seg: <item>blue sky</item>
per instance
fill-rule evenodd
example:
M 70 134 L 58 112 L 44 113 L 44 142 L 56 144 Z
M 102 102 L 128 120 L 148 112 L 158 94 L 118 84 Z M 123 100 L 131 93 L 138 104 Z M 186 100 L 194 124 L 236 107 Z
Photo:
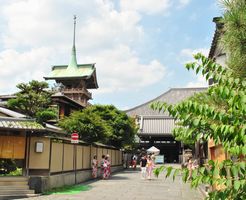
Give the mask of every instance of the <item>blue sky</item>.
M 79 0 L 2 0 L 0 7 L 0 94 L 6 94 L 16 92 L 15 85 L 20 82 L 27 82 L 32 79 L 43 80 L 43 76 L 49 73 L 52 65 L 68 64 L 72 42 L 72 35 L 73 15 L 77 14 L 77 22 L 76 43 L 78 63 L 96 63 L 99 89 L 90 91 L 94 94 L 92 103 L 107 104 L 113 104 L 121 109 L 127 109 L 136 106 L 156 97 L 173 87 L 198 87 L 205 86 L 206 82 L 200 76 L 196 76 L 191 72 L 186 71 L 184 67 L 185 62 L 192 60 L 192 54 L 197 52 L 208 53 L 215 28 L 212 18 L 221 14 L 221 10 L 215 0 L 200 1 L 196 0 L 98 0 L 83 1 Z

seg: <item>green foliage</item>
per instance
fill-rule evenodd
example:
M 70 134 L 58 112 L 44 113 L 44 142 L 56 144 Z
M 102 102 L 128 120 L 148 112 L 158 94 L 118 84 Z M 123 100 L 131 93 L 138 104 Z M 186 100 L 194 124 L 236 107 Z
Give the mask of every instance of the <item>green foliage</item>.
M 16 168 L 16 170 L 15 171 L 11 171 L 8 175 L 13 176 L 22 176 L 22 168 Z
M 28 83 L 21 83 L 16 86 L 20 91 L 16 94 L 16 98 L 14 99 L 10 99 L 7 104 L 10 109 L 12 109 L 16 110 L 33 118 L 37 118 L 38 121 L 41 122 L 56 118 L 57 116 L 56 112 L 48 107 L 51 105 L 51 97 L 52 93 L 47 90 L 49 85 L 45 82 L 41 82 L 34 80 L 33 80 Z
M 166 167 L 162 166 L 158 168 L 155 168 L 153 171 L 154 175 L 158 178 L 161 172 L 163 172 L 165 168 Z
M 0 174 L 3 175 L 8 175 L 13 172 L 17 170 L 17 167 L 15 161 L 10 159 L 0 159 Z
M 128 117 L 125 113 L 117 109 L 111 105 L 94 105 L 88 107 L 82 111 L 78 111 L 73 113 L 69 116 L 60 121 L 59 125 L 66 130 L 71 133 L 75 130 L 79 133 L 82 140 L 89 142 L 101 142 L 106 144 L 115 146 L 120 147 L 124 147 L 128 145 L 133 145 L 135 137 L 136 131 L 135 123 L 133 119 Z
M 184 182 L 190 181 L 192 187 L 196 187 L 201 184 L 209 184 L 211 187 L 215 185 L 217 189 L 210 192 L 208 199 L 216 199 L 241 200 L 246 199 L 246 159 L 246 122 L 246 53 L 246 0 L 223 0 L 222 2 L 225 9 L 224 15 L 221 21 L 224 25 L 222 37 L 222 45 L 225 49 L 228 57 L 227 64 L 229 68 L 224 68 L 211 60 L 200 54 L 195 55 L 195 62 L 187 64 L 186 68 L 202 74 L 207 80 L 212 78 L 215 84 L 206 91 L 198 94 L 176 105 L 169 105 L 159 102 L 151 106 L 158 111 L 168 111 L 178 122 L 178 126 L 173 132 L 175 137 L 183 141 L 188 142 L 207 141 L 212 138 L 216 145 L 220 144 L 229 155 L 234 157 L 233 161 L 229 159 L 219 163 L 209 159 L 207 164 L 199 168 L 192 170 L 191 176 L 189 176 L 189 169 L 184 169 L 180 170 Z M 170 176 L 175 169 L 169 167 L 166 176 Z
M 46 108 L 48 109 L 41 110 L 36 113 L 36 117 L 37 121 L 42 123 L 44 120 L 44 122 L 52 119 L 56 119 L 58 116 L 58 110 L 54 108 Z
M 212 185 L 216 185 L 221 188 L 219 191 L 215 190 L 209 194 L 209 199 L 246 199 L 246 173 L 245 169 L 246 143 L 246 126 L 245 122 L 246 118 L 246 79 L 242 77 L 234 77 L 232 71 L 215 63 L 201 54 L 194 55 L 196 61 L 192 63 L 187 64 L 186 67 L 189 71 L 191 69 L 196 71 L 196 73 L 202 72 L 206 79 L 213 78 L 216 84 L 210 87 L 205 92 L 197 94 L 187 100 L 175 105 L 167 105 L 166 103 L 158 102 L 152 105 L 152 108 L 163 112 L 167 110 L 178 122 L 179 126 L 173 131 L 175 137 L 178 137 L 180 140 L 198 142 L 213 139 L 216 144 L 221 144 L 228 153 L 236 158 L 236 161 L 226 160 L 220 163 L 216 163 L 210 160 L 206 166 L 193 170 L 191 180 L 191 186 L 196 187 L 202 183 Z M 183 181 L 187 182 L 189 173 L 187 169 L 182 169 Z M 175 169 L 167 168 L 167 172 L 166 177 L 170 176 Z
M 77 111 L 72 113 L 69 117 L 65 117 L 65 118 L 59 121 L 59 126 L 60 126 L 65 129 L 68 133 L 72 133 L 76 130 L 79 134 L 80 138 L 81 139 L 87 142 L 106 142 L 104 141 L 109 135 L 108 128 L 104 121 L 101 120 L 100 116 L 99 116 L 94 113 L 90 112 L 90 110 L 86 109 L 82 110 L 84 111 Z
M 225 9 L 225 11 L 223 17 L 221 21 L 224 25 L 223 37 L 222 38 L 221 43 L 222 41 L 222 46 L 230 57 L 230 58 L 227 63 L 228 65 L 233 71 L 236 75 L 246 77 L 246 21 L 246 1 L 244 0 L 223 0 L 222 3 Z

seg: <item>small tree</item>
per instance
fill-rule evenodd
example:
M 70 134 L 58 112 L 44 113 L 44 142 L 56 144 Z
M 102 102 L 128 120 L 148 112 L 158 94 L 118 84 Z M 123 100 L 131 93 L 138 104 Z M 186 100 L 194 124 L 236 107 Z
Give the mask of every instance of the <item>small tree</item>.
M 99 116 L 94 113 L 90 112 L 90 110 L 86 109 L 82 110 L 84 111 L 77 111 L 73 112 L 70 116 L 66 117 L 60 121 L 59 120 L 59 125 L 69 133 L 71 134 L 76 130 L 79 134 L 80 139 L 85 141 L 88 142 L 102 142 L 104 143 L 108 137 L 110 133 L 109 134 L 108 128 L 104 121 L 101 120 L 100 116 Z
M 115 146 L 120 147 L 130 146 L 134 144 L 134 142 L 136 131 L 134 120 L 130 118 L 123 112 L 111 105 L 94 105 L 88 107 L 82 111 L 78 111 L 73 113 L 69 116 L 60 121 L 59 125 L 66 130 L 71 133 L 75 130 L 79 132 L 81 139 L 88 142 L 101 142 L 106 144 Z
M 16 98 L 12 99 L 11 99 L 7 102 L 7 106 L 11 109 L 17 110 L 18 111 L 29 116 L 29 117 L 36 118 L 38 122 L 41 122 L 46 121 L 50 119 L 55 119 L 57 116 L 57 112 L 53 109 L 50 108 L 51 102 L 51 97 L 52 93 L 48 90 L 48 84 L 45 82 L 41 82 L 34 80 L 33 80 L 28 83 L 21 83 L 16 86 L 20 91 L 16 94 Z
M 134 144 L 135 135 L 136 133 L 136 129 L 135 122 L 133 118 L 127 116 L 125 112 L 118 110 L 115 106 L 111 105 L 96 105 L 88 108 L 89 110 L 90 108 L 91 112 L 96 114 L 101 117 L 102 120 L 107 124 L 108 128 L 109 135 L 107 143 L 111 145 L 121 147 Z
M 246 147 L 246 123 L 246 82 L 245 78 L 237 78 L 233 76 L 233 72 L 229 69 L 224 68 L 201 54 L 195 55 L 196 62 L 190 63 L 186 65 L 187 70 L 192 69 L 197 73 L 201 72 L 207 79 L 212 78 L 217 83 L 210 87 L 206 92 L 198 94 L 191 98 L 176 105 L 169 105 L 159 102 L 152 105 L 152 108 L 161 111 L 167 111 L 178 121 L 179 127 L 175 128 L 173 132 L 175 137 L 183 141 L 196 141 L 213 139 L 216 145 L 221 144 L 226 152 L 235 157 L 235 161 L 228 159 L 220 163 L 210 160 L 206 165 L 192 171 L 191 186 L 196 187 L 200 184 L 204 183 L 213 186 L 215 185 L 221 189 L 210 192 L 209 199 L 246 199 L 246 167 L 245 163 Z M 187 182 L 189 173 L 187 169 L 179 170 L 169 167 L 167 170 L 167 176 L 171 176 L 171 171 L 175 170 L 174 176 L 182 172 L 184 181 Z

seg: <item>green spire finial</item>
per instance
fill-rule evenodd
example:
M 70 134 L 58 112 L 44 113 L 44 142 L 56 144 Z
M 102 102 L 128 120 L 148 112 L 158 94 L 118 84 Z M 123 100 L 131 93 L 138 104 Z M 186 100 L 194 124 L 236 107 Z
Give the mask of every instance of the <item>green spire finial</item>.
M 75 48 L 75 35 L 76 21 L 76 16 L 75 14 L 73 20 L 74 18 L 74 28 L 73 41 L 73 45 Z
M 77 62 L 76 55 L 75 40 L 75 36 L 76 20 L 76 15 L 74 15 L 74 26 L 73 39 L 73 43 L 72 52 L 70 60 L 70 62 L 67 69 L 72 69 L 77 68 Z

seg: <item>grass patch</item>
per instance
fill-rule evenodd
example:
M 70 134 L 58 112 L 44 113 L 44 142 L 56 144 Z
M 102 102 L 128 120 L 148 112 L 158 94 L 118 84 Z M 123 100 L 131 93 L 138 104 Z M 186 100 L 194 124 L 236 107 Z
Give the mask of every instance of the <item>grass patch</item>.
M 74 185 L 72 186 L 65 186 L 57 188 L 55 188 L 51 190 L 44 193 L 44 195 L 57 194 L 75 194 L 79 193 L 83 191 L 87 191 L 91 189 L 91 186 L 85 185 Z

